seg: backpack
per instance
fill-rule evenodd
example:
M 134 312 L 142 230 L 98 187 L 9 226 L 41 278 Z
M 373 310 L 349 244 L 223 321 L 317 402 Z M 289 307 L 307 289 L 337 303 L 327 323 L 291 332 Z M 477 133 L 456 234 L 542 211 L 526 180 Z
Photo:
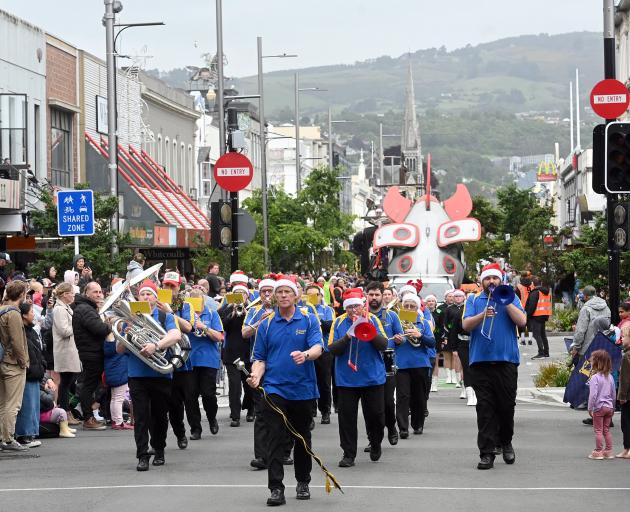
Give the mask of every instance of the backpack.
M 0 312 L 0 317 L 1 317 L 5 314 L 11 311 L 15 311 L 19 312 L 20 311 L 17 307 L 11 306 L 1 311 Z M 5 351 L 4 345 L 0 342 L 0 361 L 2 361 L 4 357 Z

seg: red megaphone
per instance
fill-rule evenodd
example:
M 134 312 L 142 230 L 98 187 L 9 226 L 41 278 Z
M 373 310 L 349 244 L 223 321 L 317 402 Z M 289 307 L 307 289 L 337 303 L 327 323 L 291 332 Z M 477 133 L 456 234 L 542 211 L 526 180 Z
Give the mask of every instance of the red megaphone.
M 364 322 L 356 326 L 354 331 L 354 335 L 358 340 L 368 342 L 375 338 L 377 333 L 376 329 L 372 323 L 368 322 Z

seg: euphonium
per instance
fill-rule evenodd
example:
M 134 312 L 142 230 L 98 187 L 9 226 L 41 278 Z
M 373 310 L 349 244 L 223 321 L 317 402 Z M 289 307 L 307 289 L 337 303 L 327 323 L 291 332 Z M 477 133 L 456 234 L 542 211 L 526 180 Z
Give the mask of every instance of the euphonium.
M 141 350 L 149 343 L 157 344 L 167 333 L 164 329 L 152 316 L 145 314 L 133 314 L 128 302 L 124 300 L 119 300 L 112 305 L 109 313 L 117 317 L 112 326 L 112 331 L 117 342 L 124 344 L 127 349 L 151 368 L 161 374 L 168 374 L 173 372 L 175 368 L 181 367 L 189 358 L 191 347 L 188 337 L 182 334 L 181 340 L 175 345 L 166 350 L 159 350 L 149 357 L 140 354 Z
M 421 337 L 412 336 L 405 334 L 407 341 L 413 346 L 418 348 L 421 344 Z M 417 329 L 416 325 L 412 322 L 403 320 L 401 323 L 403 330 L 404 331 L 412 329 Z

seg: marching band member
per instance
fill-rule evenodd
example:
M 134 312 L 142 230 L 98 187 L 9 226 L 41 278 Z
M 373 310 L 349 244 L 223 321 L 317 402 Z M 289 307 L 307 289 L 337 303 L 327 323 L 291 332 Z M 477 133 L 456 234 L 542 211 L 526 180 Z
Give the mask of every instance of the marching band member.
M 249 422 L 253 420 L 253 413 L 254 405 L 252 399 L 252 390 L 246 385 L 244 374 L 235 368 L 232 363 L 238 358 L 245 362 L 249 361 L 251 353 L 249 340 L 249 336 L 244 336 L 242 332 L 246 315 L 246 306 L 249 301 L 249 291 L 243 281 L 236 281 L 231 292 L 240 294 L 243 299 L 242 304 L 229 304 L 225 300 L 219 311 L 226 335 L 226 339 L 223 349 L 223 360 L 227 370 L 229 390 L 229 398 L 231 427 L 240 427 L 241 410 L 246 410 L 246 420 Z M 241 403 L 241 390 L 243 390 L 243 400 Z
M 430 392 L 438 392 L 439 374 L 439 355 L 443 353 L 443 348 L 446 342 L 447 333 L 444 328 L 446 311 L 453 302 L 453 290 L 446 290 L 444 297 L 444 302 L 437 306 L 434 314 L 436 327 L 434 332 L 434 336 L 436 339 L 436 358 L 433 369 Z
M 134 412 L 134 434 L 136 446 L 136 456 L 139 460 L 137 467 L 137 471 L 147 471 L 149 467 L 149 442 L 155 453 L 153 461 L 153 466 L 160 466 L 165 464 L 164 452 L 168 427 L 168 407 L 171 390 L 171 384 L 172 374 L 161 374 L 151 368 L 137 357 L 133 355 L 128 358 L 128 381 Z M 140 351 L 143 356 L 150 356 L 157 350 L 163 350 L 176 344 L 181 338 L 181 333 L 172 314 L 161 312 L 157 307 L 157 288 L 154 282 L 146 279 L 140 286 L 138 292 L 138 300 L 149 302 L 153 319 L 162 325 L 166 333 L 157 344 L 148 344 Z M 126 349 L 124 344 L 117 343 L 116 351 L 123 354 Z
M 387 338 L 380 321 L 375 315 L 366 312 L 362 290 L 356 288 L 345 291 L 343 298 L 343 307 L 347 311 L 335 320 L 329 336 L 328 348 L 335 358 L 334 370 L 338 394 L 338 409 L 340 444 L 343 451 L 343 457 L 339 463 L 340 467 L 354 467 L 357 450 L 357 425 L 358 403 L 360 399 L 371 449 L 370 459 L 377 462 L 381 456 L 381 443 L 383 438 L 385 422 L 384 409 L 384 386 L 386 379 L 384 362 L 381 353 L 387 346 Z M 363 342 L 347 333 L 361 317 L 366 317 L 376 330 L 376 335 L 371 341 Z
M 252 370 L 247 382 L 254 388 L 258 388 L 264 377 L 264 387 L 269 399 L 281 410 L 310 447 L 311 441 L 310 428 L 312 400 L 318 398 L 316 375 L 313 361 L 319 357 L 323 351 L 321 328 L 315 316 L 304 312 L 295 306 L 298 293 L 295 283 L 287 278 L 282 278 L 275 283 L 274 296 L 279 307 L 258 326 L 252 356 Z M 285 503 L 283 479 L 284 475 L 283 461 L 286 432 L 282 417 L 265 402 L 264 419 L 267 429 L 267 440 L 268 486 L 272 494 L 267 501 L 267 505 L 280 505 Z M 312 459 L 299 441 L 295 446 L 295 471 L 297 499 L 303 500 L 311 498 L 309 487 Z
M 188 444 L 184 422 L 184 410 L 191 429 L 191 439 L 194 433 L 191 420 L 195 397 L 194 396 L 193 369 L 190 358 L 180 367 L 174 370 L 172 382 L 172 389 L 169 406 L 169 418 L 179 449 L 185 449 Z M 158 301 L 156 306 L 161 312 L 173 314 L 178 326 L 182 333 L 186 334 L 191 333 L 194 313 L 187 303 L 183 303 L 179 295 L 181 278 L 178 272 L 170 271 L 165 273 L 162 282 L 162 288 L 172 291 L 173 300 L 171 305 Z
M 515 455 L 512 443 L 514 424 L 514 412 L 517 388 L 518 368 L 520 357 L 515 327 L 525 327 L 527 319 L 519 300 L 516 295 L 511 303 L 504 306 L 498 312 L 491 299 L 491 290 L 502 283 L 503 273 L 497 263 L 484 266 L 480 275 L 482 292 L 467 298 L 463 316 L 462 328 L 470 333 L 469 354 L 469 372 L 477 400 L 476 408 L 478 431 L 477 442 L 480 454 L 478 469 L 484 470 L 493 468 L 495 446 L 501 446 L 504 461 L 508 464 L 515 463 Z
M 193 387 L 193 403 L 189 415 L 189 420 L 191 427 L 191 439 L 199 439 L 201 432 L 201 412 L 199 406 L 199 396 L 201 396 L 203 407 L 210 425 L 210 430 L 213 435 L 218 433 L 218 423 L 216 417 L 218 407 L 216 393 L 217 372 L 220 367 L 220 345 L 223 340 L 223 328 L 218 313 L 210 310 L 204 305 L 202 311 L 197 315 L 193 310 L 193 329 L 189 335 L 192 351 L 189 359 L 192 365 Z M 203 298 L 203 291 L 194 289 L 190 293 L 190 298 Z
M 330 417 L 332 397 L 331 396 L 331 377 L 333 358 L 331 354 L 325 349 L 322 355 L 316 360 L 315 365 L 319 393 L 320 395 L 317 405 L 321 414 L 321 424 L 330 424 Z M 323 335 L 323 339 L 327 340 L 333 323 L 335 318 L 335 314 L 333 308 L 323 303 L 324 293 L 322 288 L 316 284 L 311 284 L 306 287 L 306 292 L 307 296 L 312 295 L 317 297 L 317 304 L 306 303 L 314 308 L 315 313 L 319 319 Z M 317 409 L 314 408 L 315 416 Z
M 274 311 L 272 301 L 275 284 L 275 275 L 270 275 L 263 278 L 259 284 L 259 291 L 261 299 L 261 304 L 251 307 L 248 311 L 242 330 L 243 339 L 250 340 L 254 336 L 260 324 Z M 254 459 L 250 461 L 250 466 L 256 469 L 267 469 L 267 455 L 266 426 L 264 420 L 264 402 L 261 393 L 257 390 L 251 390 L 248 385 L 247 390 L 251 393 L 255 411 L 254 434 Z M 284 448 L 283 465 L 293 465 L 293 460 L 290 455 L 293 448 L 293 440 L 287 431 L 285 438 Z M 251 372 L 250 349 L 245 362 L 247 370 Z
M 458 330 L 456 327 L 458 321 L 462 316 L 466 294 L 461 289 L 453 290 L 453 303 L 446 309 L 444 317 L 444 331 L 446 335 L 446 339 L 442 349 L 444 356 L 444 365 L 446 368 L 446 384 L 458 384 L 460 377 L 456 371 L 458 364 L 457 348 L 459 343 Z
M 370 312 L 379 318 L 388 340 L 388 348 L 395 348 L 395 339 L 403 341 L 403 330 L 399 319 L 396 313 L 383 307 L 384 302 L 383 299 L 384 285 L 380 282 L 370 282 L 366 288 L 367 299 Z M 396 384 L 395 375 L 387 376 L 384 388 L 385 418 L 385 425 L 388 431 L 388 440 L 391 445 L 397 445 L 399 436 L 396 427 L 396 415 L 394 395 Z M 365 451 L 369 451 L 367 447 Z
M 396 376 L 396 413 L 401 439 L 408 439 L 409 415 L 411 412 L 411 424 L 414 434 L 423 434 L 427 397 L 427 384 L 429 380 L 428 376 L 431 368 L 430 354 L 430 348 L 435 347 L 435 339 L 430 325 L 420 310 L 421 301 L 418 296 L 410 293 L 403 296 L 402 309 L 406 311 L 412 311 L 416 313 L 416 320 L 413 325 L 404 325 L 404 337 L 395 337 L 396 362 L 398 369 Z M 413 339 L 420 341 L 412 344 Z

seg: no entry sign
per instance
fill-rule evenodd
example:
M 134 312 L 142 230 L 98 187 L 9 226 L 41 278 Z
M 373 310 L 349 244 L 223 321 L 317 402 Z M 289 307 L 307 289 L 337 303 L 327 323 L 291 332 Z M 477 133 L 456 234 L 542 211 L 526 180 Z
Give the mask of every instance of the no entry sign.
M 253 178 L 253 166 L 249 159 L 243 154 L 235 152 L 228 152 L 219 158 L 216 163 L 213 171 L 214 177 L 218 185 L 225 190 L 232 192 L 236 192 L 244 189 L 250 183 Z
M 625 113 L 630 102 L 630 96 L 627 87 L 620 81 L 613 79 L 605 79 L 596 84 L 591 92 L 590 99 L 591 107 L 596 114 L 605 119 L 616 119 Z

